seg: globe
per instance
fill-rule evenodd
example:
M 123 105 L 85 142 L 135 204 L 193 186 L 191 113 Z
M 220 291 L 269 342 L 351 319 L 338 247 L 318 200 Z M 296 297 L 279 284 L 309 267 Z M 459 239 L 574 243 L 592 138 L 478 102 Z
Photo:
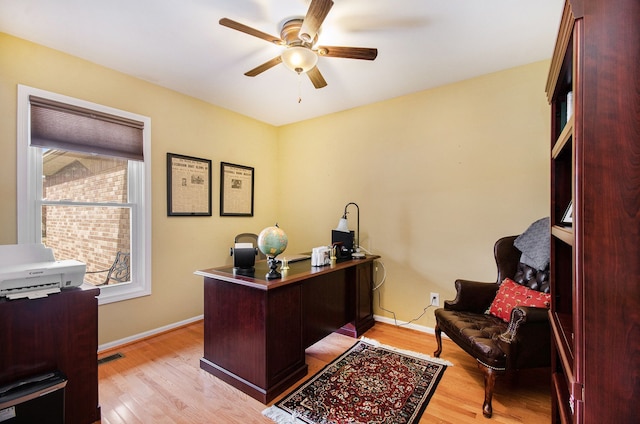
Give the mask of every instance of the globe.
M 268 227 L 262 230 L 258 237 L 257 243 L 260 250 L 263 253 L 268 257 L 274 257 L 282 253 L 286 249 L 288 242 L 288 238 L 282 229 L 281 230 L 277 224 L 274 226 Z

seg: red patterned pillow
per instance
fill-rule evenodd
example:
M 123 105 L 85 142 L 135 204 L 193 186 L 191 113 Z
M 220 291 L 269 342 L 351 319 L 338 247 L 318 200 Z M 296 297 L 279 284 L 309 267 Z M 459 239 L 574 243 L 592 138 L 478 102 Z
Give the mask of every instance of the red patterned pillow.
M 509 278 L 505 278 L 498 291 L 489 309 L 489 313 L 509 323 L 512 309 L 517 306 L 521 306 L 544 307 L 549 308 L 550 304 L 550 294 L 543 293 L 518 284 Z

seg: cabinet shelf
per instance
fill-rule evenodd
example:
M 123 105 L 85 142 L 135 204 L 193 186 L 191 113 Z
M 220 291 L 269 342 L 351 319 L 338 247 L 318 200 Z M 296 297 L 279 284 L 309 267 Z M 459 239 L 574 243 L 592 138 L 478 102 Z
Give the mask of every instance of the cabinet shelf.
M 558 399 L 562 399 L 564 401 L 558 402 L 558 405 L 560 421 L 563 424 L 568 424 L 572 423 L 572 416 L 569 406 L 568 408 L 569 396 L 566 383 L 563 380 L 561 374 L 555 373 L 552 376 L 552 387 L 553 393 Z
M 560 357 L 562 363 L 562 367 L 569 383 L 575 381 L 573 373 L 574 355 L 574 337 L 572 315 L 565 313 L 561 313 L 550 311 L 550 319 L 556 348 Z
M 571 116 L 565 125 L 561 133 L 553 147 L 552 152 L 552 159 L 558 159 L 558 158 L 569 140 L 571 140 L 573 134 L 574 118 L 575 117 Z
M 551 227 L 551 232 L 553 236 L 561 240 L 568 245 L 573 246 L 574 242 L 574 233 L 572 227 L 563 227 L 555 225 Z

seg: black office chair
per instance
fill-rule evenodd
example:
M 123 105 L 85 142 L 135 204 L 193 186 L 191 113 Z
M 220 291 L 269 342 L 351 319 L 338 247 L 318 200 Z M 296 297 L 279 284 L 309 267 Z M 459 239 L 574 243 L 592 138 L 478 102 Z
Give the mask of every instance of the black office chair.
M 258 247 L 257 243 L 258 235 L 251 233 L 242 233 L 235 236 L 234 243 L 251 243 L 256 248 Z M 262 260 L 266 259 L 266 255 L 258 249 L 258 259 Z

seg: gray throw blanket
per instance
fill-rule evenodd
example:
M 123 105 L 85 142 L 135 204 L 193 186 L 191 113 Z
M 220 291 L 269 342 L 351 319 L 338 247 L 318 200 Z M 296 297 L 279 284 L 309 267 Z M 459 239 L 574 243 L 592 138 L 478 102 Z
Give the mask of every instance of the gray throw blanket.
M 514 240 L 514 244 L 522 253 L 520 261 L 521 262 L 539 270 L 545 270 L 549 264 L 550 256 L 550 227 L 549 216 L 538 220 L 531 224 L 527 230 Z

